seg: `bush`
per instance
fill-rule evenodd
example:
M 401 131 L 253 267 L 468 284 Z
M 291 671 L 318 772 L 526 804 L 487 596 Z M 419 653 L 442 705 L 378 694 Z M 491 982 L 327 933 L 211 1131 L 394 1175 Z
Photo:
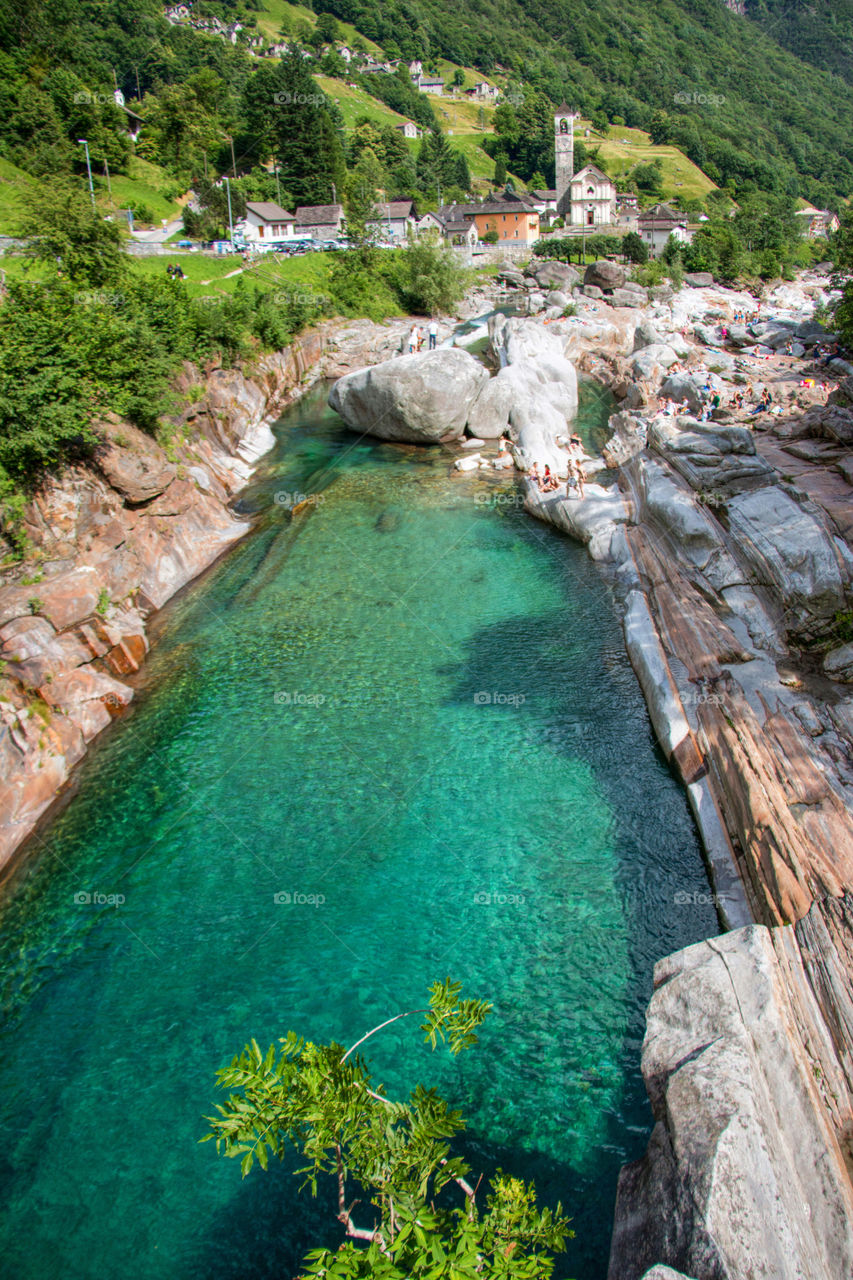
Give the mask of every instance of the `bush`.
M 452 249 L 438 240 L 437 234 L 432 237 L 425 235 L 412 240 L 400 256 L 399 267 L 396 278 L 398 290 L 405 305 L 412 310 L 426 314 L 451 311 L 462 296 L 467 282 L 467 273 L 460 267 Z

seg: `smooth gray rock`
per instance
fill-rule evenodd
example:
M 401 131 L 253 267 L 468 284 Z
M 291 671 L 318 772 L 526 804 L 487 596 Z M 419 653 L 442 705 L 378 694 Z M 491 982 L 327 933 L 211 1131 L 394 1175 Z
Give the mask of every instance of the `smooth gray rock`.
M 842 683 L 853 683 L 853 643 L 848 643 L 832 650 L 824 657 L 823 664 L 824 670 L 829 677 Z
M 631 363 L 632 374 L 637 378 L 650 380 L 657 383 L 663 378 L 665 371 L 678 361 L 678 355 L 669 345 L 662 343 L 656 343 L 648 346 L 634 354 Z
M 645 420 L 639 416 L 626 411 L 622 411 L 610 416 L 608 425 L 613 434 L 603 448 L 603 457 L 608 467 L 614 469 L 622 465 L 631 458 L 642 452 L 646 446 L 649 428 Z
M 583 295 L 594 300 L 601 300 L 604 296 L 602 289 L 596 285 L 583 285 Z
M 662 1264 L 657 1264 L 648 1270 L 641 1279 L 644 1280 L 692 1280 L 692 1277 L 687 1277 L 684 1273 Z
M 712 274 L 708 272 L 697 272 L 693 273 L 686 273 L 684 277 L 683 282 L 686 286 L 694 288 L 705 287 L 712 287 L 714 284 L 714 279 Z
M 850 916 L 849 899 L 819 902 L 795 929 L 749 926 L 693 946 L 660 961 L 655 968 L 655 992 L 648 1010 L 642 1067 L 656 1123 L 644 1159 L 623 1168 L 619 1181 L 608 1280 L 639 1280 L 650 1265 L 662 1263 L 706 1280 L 833 1280 L 853 1275 L 853 1191 L 830 1115 L 833 1095 L 842 1111 L 848 1104 L 849 1091 L 836 1057 L 850 1003 L 839 954 L 820 938 L 834 927 L 819 916 Z
M 607 260 L 600 260 L 588 266 L 584 274 L 584 284 L 594 286 L 606 290 L 620 288 L 625 282 L 627 275 L 625 268 L 614 262 Z
M 569 295 L 559 290 L 552 290 L 547 296 L 545 300 L 548 307 L 557 307 L 562 310 L 571 305 L 571 299 Z
M 846 566 L 817 509 L 807 509 L 777 485 L 734 496 L 726 504 L 731 538 L 744 561 L 751 567 L 757 583 L 770 591 L 780 609 L 784 611 L 787 633 L 808 640 L 819 638 L 829 630 L 837 612 L 845 610 L 849 585 Z
M 634 352 L 638 351 L 651 346 L 662 344 L 663 341 L 659 331 L 652 320 L 647 316 L 643 316 L 637 325 L 634 334 Z
M 685 399 L 691 413 L 700 413 L 705 403 L 714 393 L 722 389 L 722 383 L 715 374 L 691 373 L 670 374 L 663 383 L 660 389 L 661 396 L 669 398 L 680 404 Z M 703 392 L 706 381 L 712 389 L 709 393 Z
M 432 443 L 461 436 L 474 403 L 489 379 L 488 371 L 469 353 L 454 347 L 417 354 L 407 355 L 347 374 L 336 382 L 329 397 L 329 403 L 340 415 L 350 429 L 383 439 L 419 443 Z
M 550 260 L 534 268 L 530 273 L 542 289 L 557 289 L 564 291 L 580 283 L 580 273 L 571 265 L 554 260 Z
M 614 288 L 608 300 L 615 306 L 638 308 L 646 306 L 646 299 L 640 294 L 626 288 Z
M 507 369 L 501 369 L 484 387 L 470 409 L 467 425 L 469 431 L 483 439 L 498 439 L 507 428 L 515 394 L 514 388 Z
M 610 563 L 617 558 L 614 554 L 614 540 L 621 527 L 628 522 L 629 514 L 624 499 L 615 486 L 608 488 L 587 482 L 585 499 L 567 498 L 564 490 L 549 494 L 540 492 L 532 482 L 527 482 L 524 504 L 525 510 L 560 529 L 587 546 L 592 559 Z

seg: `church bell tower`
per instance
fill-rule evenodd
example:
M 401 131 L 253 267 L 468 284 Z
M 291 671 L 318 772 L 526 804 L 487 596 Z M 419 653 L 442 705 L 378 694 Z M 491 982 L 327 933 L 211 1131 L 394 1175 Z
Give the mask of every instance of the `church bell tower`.
M 574 175 L 574 123 L 578 113 L 564 103 L 555 113 L 556 195 L 557 213 L 568 218 L 570 214 L 570 188 L 571 180 Z

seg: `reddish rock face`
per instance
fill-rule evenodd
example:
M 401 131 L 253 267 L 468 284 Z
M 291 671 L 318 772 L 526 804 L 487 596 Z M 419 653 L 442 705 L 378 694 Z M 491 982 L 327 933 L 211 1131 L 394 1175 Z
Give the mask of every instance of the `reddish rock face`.
M 94 453 L 95 464 L 112 487 L 128 501 L 135 504 L 146 502 L 164 491 L 175 477 L 176 469 L 156 442 L 136 428 L 124 423 L 106 422 L 101 425 L 105 437 Z

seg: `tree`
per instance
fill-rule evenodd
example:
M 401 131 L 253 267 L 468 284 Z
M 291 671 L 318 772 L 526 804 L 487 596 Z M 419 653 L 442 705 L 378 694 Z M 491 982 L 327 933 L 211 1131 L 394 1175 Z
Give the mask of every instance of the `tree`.
M 270 73 L 265 71 L 251 99 L 252 117 L 260 116 L 260 128 L 276 156 L 281 183 L 298 206 L 332 203 L 334 188 L 339 199 L 344 191 L 346 171 L 341 140 L 324 96 L 310 75 L 301 56 L 293 52 L 278 62 Z
M 202 1141 L 214 1139 L 220 1153 L 240 1159 L 244 1177 L 256 1161 L 266 1170 L 270 1156 L 282 1159 L 293 1146 L 306 1162 L 298 1171 L 315 1196 L 321 1175 L 331 1177 L 337 1186 L 338 1219 L 349 1238 L 336 1253 L 322 1247 L 307 1255 L 305 1274 L 335 1280 L 369 1277 L 375 1280 L 481 1280 L 483 1276 L 532 1280 L 553 1275 L 553 1252 L 562 1251 L 570 1231 L 561 1207 L 538 1209 L 534 1186 L 497 1171 L 483 1205 L 468 1178 L 471 1169 L 461 1158 L 452 1156 L 450 1142 L 464 1127 L 464 1120 L 433 1090 L 417 1085 L 405 1102 L 392 1101 L 373 1080 L 359 1049 L 386 1026 L 406 1018 L 421 1017 L 424 1036 L 434 1050 L 440 1039 L 454 1055 L 472 1046 L 492 1005 L 461 997 L 461 985 L 448 980 L 432 984 L 428 1007 L 394 1014 L 346 1049 L 341 1044 L 315 1045 L 290 1032 L 264 1055 L 254 1040 L 217 1075 L 221 1086 L 232 1091 L 210 1120 L 211 1131 Z M 359 1201 L 351 1192 L 359 1189 L 374 1208 L 370 1225 L 358 1225 L 353 1212 Z M 449 1192 L 455 1188 L 462 1206 L 453 1207 Z
M 459 267 L 456 256 L 450 246 L 443 242 L 437 232 L 424 234 L 412 240 L 402 254 L 397 255 L 397 263 L 399 267 L 398 286 L 405 303 L 412 309 L 428 315 L 450 311 L 463 295 L 466 283 L 466 274 Z
M 107 221 L 92 209 L 89 197 L 71 187 L 60 185 L 53 191 L 48 186 L 33 205 L 30 223 L 32 233 L 25 252 L 29 258 L 55 263 L 67 278 L 76 283 L 97 288 L 115 283 L 123 276 L 125 269 L 121 231 L 115 222 Z
M 847 345 L 853 345 L 853 210 L 848 206 L 840 216 L 840 226 L 830 239 L 829 250 L 834 269 L 832 279 L 832 287 L 842 289 L 842 296 L 834 308 L 833 321 Z
M 648 248 L 638 233 L 631 231 L 624 236 L 622 243 L 622 253 L 630 262 L 639 264 L 644 263 L 648 260 Z
M 464 84 L 465 77 L 462 68 L 457 67 L 454 72 L 451 81 L 451 85 L 455 88 L 461 88 Z
M 332 44 L 340 40 L 341 36 L 340 27 L 334 15 L 328 12 L 321 12 L 318 16 L 317 20 L 316 31 L 320 37 L 323 44 Z
M 494 183 L 496 187 L 501 187 L 506 183 L 507 175 L 507 158 L 505 154 L 501 152 L 495 158 Z

